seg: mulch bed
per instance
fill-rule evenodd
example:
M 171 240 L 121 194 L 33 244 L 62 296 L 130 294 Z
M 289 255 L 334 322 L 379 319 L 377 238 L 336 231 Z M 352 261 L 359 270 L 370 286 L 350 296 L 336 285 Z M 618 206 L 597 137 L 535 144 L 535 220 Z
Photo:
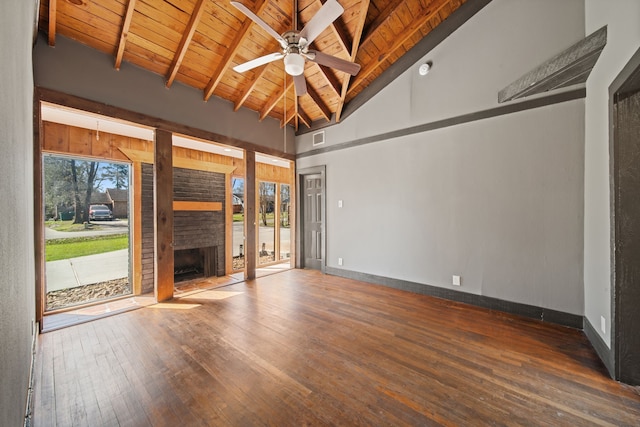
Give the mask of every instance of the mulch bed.
M 121 278 L 103 282 L 71 288 L 48 292 L 47 295 L 46 310 L 52 310 L 82 304 L 113 297 L 130 294 L 131 290 L 128 282 L 128 278 Z

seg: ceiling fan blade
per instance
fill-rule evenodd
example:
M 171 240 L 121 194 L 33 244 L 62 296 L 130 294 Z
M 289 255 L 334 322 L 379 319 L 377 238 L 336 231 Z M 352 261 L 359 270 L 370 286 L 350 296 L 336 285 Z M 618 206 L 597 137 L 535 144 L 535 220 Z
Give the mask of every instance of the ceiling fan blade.
M 283 39 L 281 35 L 279 34 L 264 21 L 249 9 L 241 3 L 235 1 L 231 1 L 231 5 L 235 7 L 261 27 L 269 34 L 277 40 L 283 48 L 287 46 L 287 42 Z
M 344 8 L 335 0 L 328 0 L 313 17 L 302 30 L 299 36 L 307 40 L 307 44 L 311 44 L 313 40 L 317 37 L 344 12 Z
M 361 68 L 359 64 L 341 59 L 334 56 L 328 55 L 318 51 L 313 50 L 309 50 L 308 54 L 304 55 L 310 60 L 324 66 L 330 67 L 349 74 L 353 76 L 357 75 L 360 69 Z
M 283 58 L 284 54 L 280 52 L 275 52 L 246 62 L 233 67 L 233 70 L 240 73 L 247 71 L 260 66 L 274 61 Z
M 299 96 L 297 97 L 305 95 L 307 92 L 307 88 L 306 81 L 303 73 L 299 75 L 293 77 L 296 95 Z

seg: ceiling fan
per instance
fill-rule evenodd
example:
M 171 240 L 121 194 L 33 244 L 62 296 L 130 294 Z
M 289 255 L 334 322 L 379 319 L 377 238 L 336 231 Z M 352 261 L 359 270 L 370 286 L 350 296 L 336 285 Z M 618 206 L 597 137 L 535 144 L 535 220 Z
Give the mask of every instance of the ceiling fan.
M 307 93 L 306 81 L 303 75 L 305 62 L 306 59 L 321 65 L 327 66 L 355 76 L 360 70 L 359 64 L 341 59 L 309 48 L 310 44 L 333 22 L 344 12 L 344 8 L 335 0 L 328 0 L 313 17 L 301 31 L 297 31 L 296 7 L 294 2 L 294 29 L 280 35 L 264 21 L 241 3 L 232 0 L 231 4 L 252 20 L 278 41 L 282 49 L 280 52 L 271 53 L 236 66 L 232 69 L 241 73 L 257 67 L 280 59 L 284 60 L 285 72 L 293 77 L 296 94 L 301 96 Z

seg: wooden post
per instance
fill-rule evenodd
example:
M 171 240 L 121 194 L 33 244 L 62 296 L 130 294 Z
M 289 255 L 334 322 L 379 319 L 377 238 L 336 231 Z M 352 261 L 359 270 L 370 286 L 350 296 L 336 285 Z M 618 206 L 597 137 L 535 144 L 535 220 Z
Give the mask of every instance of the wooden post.
M 154 195 L 155 217 L 154 225 L 155 229 L 155 283 L 154 290 L 156 301 L 165 301 L 173 298 L 174 276 L 173 231 L 173 176 L 172 153 L 172 133 L 164 130 L 157 129 L 155 133 L 154 166 Z
M 257 239 L 256 232 L 257 228 L 256 223 L 256 171 L 255 152 L 247 150 L 245 154 L 245 215 L 245 233 L 246 237 L 245 242 L 245 276 L 248 281 L 256 278 L 256 263 L 257 259 L 256 254 L 257 249 L 256 246 Z

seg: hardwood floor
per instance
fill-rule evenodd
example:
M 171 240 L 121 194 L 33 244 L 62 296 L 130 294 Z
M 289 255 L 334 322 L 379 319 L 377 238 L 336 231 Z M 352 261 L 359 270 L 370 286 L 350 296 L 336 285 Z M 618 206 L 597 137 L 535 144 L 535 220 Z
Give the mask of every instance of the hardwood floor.
M 549 425 L 553 426 L 640 425 L 640 390 L 611 381 L 582 332 L 442 300 L 304 270 L 291 270 L 252 281 L 190 294 L 172 301 L 40 335 L 35 369 L 34 426 L 181 426 L 204 425 L 218 426 L 381 425 Z

